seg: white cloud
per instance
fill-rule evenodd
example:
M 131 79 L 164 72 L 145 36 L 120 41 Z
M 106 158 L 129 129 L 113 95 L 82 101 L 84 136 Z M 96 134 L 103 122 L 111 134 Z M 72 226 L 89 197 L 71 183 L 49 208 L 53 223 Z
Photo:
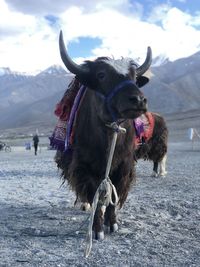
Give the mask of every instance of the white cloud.
M 23 31 L 27 31 L 30 27 L 31 30 L 35 25 L 35 20 L 32 16 L 26 15 L 16 12 L 10 12 L 7 6 L 3 0 L 0 0 L 0 32 L 6 34 L 6 31 L 8 31 L 8 34 L 17 34 Z
M 161 21 L 164 19 L 168 12 L 171 8 L 171 6 L 167 4 L 160 4 L 162 5 L 155 6 L 151 12 L 148 18 L 148 21 L 151 23 L 163 22 Z
M 94 55 L 97 56 L 105 55 L 118 57 L 122 56 L 139 57 L 144 58 L 146 52 L 146 48 L 149 44 L 152 48 L 154 57 L 165 54 L 172 60 L 189 55 L 196 52 L 200 43 L 200 31 L 191 26 L 198 19 L 177 9 L 166 5 L 156 7 L 153 11 L 152 15 L 147 22 L 145 22 L 112 9 L 102 9 L 90 14 L 85 14 L 77 7 L 71 8 L 62 15 L 62 23 L 65 35 L 65 40 L 69 41 L 80 36 L 85 36 L 98 37 L 102 39 L 102 46 L 93 50 Z M 158 26 L 152 22 L 159 22 Z
M 173 7 L 167 10 L 163 17 L 161 21 L 164 35 L 164 39 L 162 43 L 159 39 L 159 41 L 162 45 L 162 48 L 171 60 L 174 60 L 179 58 L 188 56 L 198 51 L 200 43 L 200 31 L 192 26 L 196 20 L 197 23 L 198 16 L 192 16 L 187 13 L 185 13 L 178 9 Z
M 142 18 L 144 9 L 141 4 L 134 2 L 134 6 L 127 0 L 110 0 L 84 1 L 88 8 L 81 6 L 80 1 L 70 1 L 64 11 L 62 5 L 62 13 L 57 12 L 56 14 L 59 18 L 55 27 L 51 27 L 43 16 L 31 15 L 24 14 L 15 8 L 15 11 L 9 9 L 4 0 L 0 0 L 0 65 L 5 67 L 7 66 L 14 70 L 23 71 L 33 71 L 46 68 L 53 64 L 61 64 L 58 48 L 58 40 L 59 28 L 63 29 L 66 44 L 70 41 L 75 40 L 79 37 L 99 37 L 102 41 L 102 45 L 93 50 L 91 57 L 104 56 L 127 57 L 125 56 L 144 59 L 148 44 L 152 47 L 154 57 L 165 54 L 172 60 L 182 57 L 188 56 L 196 52 L 200 43 L 200 11 L 192 16 L 178 9 L 168 5 L 161 5 L 154 8 L 145 22 Z M 75 3 L 70 6 L 69 3 Z M 46 4 L 48 1 L 43 0 Z M 80 58 L 76 60 L 80 62 Z
M 12 69 L 22 71 L 34 71 L 41 68 L 48 67 L 56 58 L 54 50 L 57 51 L 58 49 L 56 42 L 57 37 L 52 29 L 44 19 L 24 14 L 14 11 L 10 11 L 3 0 L 0 0 L 0 60 L 0 66 L 10 67 Z

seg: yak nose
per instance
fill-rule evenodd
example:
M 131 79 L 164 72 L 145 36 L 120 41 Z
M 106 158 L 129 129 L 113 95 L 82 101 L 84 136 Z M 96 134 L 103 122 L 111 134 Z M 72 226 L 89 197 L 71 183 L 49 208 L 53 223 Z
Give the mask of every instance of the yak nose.
M 145 95 L 136 95 L 138 96 L 134 96 L 130 97 L 130 99 L 132 103 L 137 105 L 141 107 L 145 107 L 147 104 L 147 99 L 143 96 Z

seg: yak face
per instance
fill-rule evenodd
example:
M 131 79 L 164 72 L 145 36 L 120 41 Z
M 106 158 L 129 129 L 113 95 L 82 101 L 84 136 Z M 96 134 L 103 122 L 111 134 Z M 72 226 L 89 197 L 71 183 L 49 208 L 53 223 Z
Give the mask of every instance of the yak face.
M 95 101 L 97 112 L 103 118 L 110 121 L 114 120 L 123 119 L 133 119 L 139 116 L 147 110 L 147 100 L 139 89 L 137 82 L 136 69 L 132 64 L 132 60 L 128 59 L 115 60 L 108 58 L 99 58 L 92 62 L 86 62 L 90 71 L 92 79 L 89 85 L 91 89 L 95 90 L 96 94 L 96 99 Z M 140 83 L 144 82 L 143 77 L 139 77 L 141 78 Z M 144 77 L 145 82 L 148 79 Z
M 84 85 L 94 91 L 95 100 L 94 100 L 97 111 L 104 121 L 115 121 L 119 119 L 133 119 L 139 116 L 147 110 L 147 101 L 139 88 L 146 84 L 148 82 L 148 78 L 141 76 L 146 72 L 150 66 L 152 57 L 150 47 L 148 47 L 147 56 L 145 62 L 139 68 L 132 59 L 123 58 L 119 60 L 104 57 L 98 58 L 94 61 L 86 61 L 83 65 L 78 65 L 71 60 L 66 51 L 63 40 L 62 33 L 61 31 L 59 40 L 61 57 L 68 70 L 75 74 L 78 80 Z

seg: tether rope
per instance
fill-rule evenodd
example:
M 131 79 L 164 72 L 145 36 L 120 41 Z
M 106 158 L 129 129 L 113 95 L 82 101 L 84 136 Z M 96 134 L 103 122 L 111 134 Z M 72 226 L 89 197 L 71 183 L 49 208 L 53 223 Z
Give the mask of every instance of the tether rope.
M 94 218 L 94 217 L 98 203 L 102 204 L 101 205 L 101 209 L 105 211 L 106 207 L 110 204 L 114 206 L 117 206 L 119 198 L 118 197 L 116 189 L 109 177 L 111 166 L 115 148 L 118 135 L 118 133 L 126 133 L 126 129 L 121 127 L 115 122 L 114 122 L 109 125 L 105 125 L 114 130 L 114 132 L 113 137 L 111 145 L 107 164 L 106 168 L 105 177 L 104 179 L 98 187 L 93 200 L 91 214 L 90 213 L 88 232 L 87 231 L 86 242 L 85 257 L 87 258 L 89 255 L 91 251 L 92 247 L 92 229 Z M 113 203 L 112 196 L 112 192 L 114 195 L 114 201 Z

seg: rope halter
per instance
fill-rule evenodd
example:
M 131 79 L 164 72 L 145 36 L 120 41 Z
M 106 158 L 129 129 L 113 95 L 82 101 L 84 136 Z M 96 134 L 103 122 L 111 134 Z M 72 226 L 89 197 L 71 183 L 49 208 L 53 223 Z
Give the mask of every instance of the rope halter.
M 112 161 L 116 144 L 118 133 L 126 133 L 126 129 L 120 126 L 115 122 L 114 122 L 109 125 L 106 125 L 114 131 L 113 137 L 110 149 L 107 165 L 104 179 L 98 187 L 93 200 L 92 206 L 92 210 L 90 215 L 88 231 L 86 239 L 86 244 L 85 255 L 86 259 L 89 255 L 91 251 L 92 245 L 92 229 L 94 218 L 95 212 L 98 204 L 100 204 L 102 211 L 105 211 L 106 207 L 110 204 L 114 206 L 117 206 L 119 200 L 116 189 L 109 177 Z M 114 195 L 114 201 L 113 203 L 112 196 L 112 192 Z
M 110 114 L 113 122 L 116 122 L 117 120 L 117 115 L 116 113 L 111 106 L 111 102 L 113 97 L 120 91 L 124 89 L 126 85 L 133 85 L 137 86 L 135 82 L 132 80 L 127 80 L 123 81 L 113 88 L 113 90 L 107 95 L 105 95 L 99 92 L 97 92 L 95 93 L 103 99 Z

